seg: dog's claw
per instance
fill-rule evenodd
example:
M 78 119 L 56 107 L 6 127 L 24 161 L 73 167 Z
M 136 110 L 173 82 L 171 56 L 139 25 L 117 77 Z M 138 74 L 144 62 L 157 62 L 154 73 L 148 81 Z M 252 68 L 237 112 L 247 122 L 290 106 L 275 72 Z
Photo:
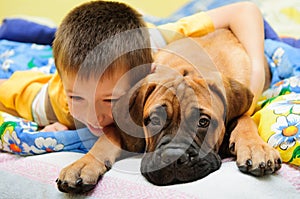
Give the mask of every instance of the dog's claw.
M 238 166 L 239 170 L 245 173 L 248 173 L 255 176 L 263 176 L 267 174 L 271 174 L 280 169 L 281 167 L 281 163 L 282 163 L 281 159 L 274 161 L 274 163 L 270 160 L 269 160 L 265 163 L 266 162 L 261 162 L 257 167 L 253 167 L 253 163 L 251 159 L 249 159 L 244 163 L 246 164 Z M 272 165 L 276 164 L 275 165 L 275 166 Z
M 230 152 L 234 153 L 235 149 L 235 143 L 233 143 L 235 142 L 231 143 L 229 148 Z
M 264 169 L 265 169 L 266 165 L 265 162 L 261 162 L 259 165 L 259 168 Z
M 248 159 L 246 162 L 247 167 L 251 167 L 253 164 L 251 159 Z
M 245 173 L 249 173 L 249 172 L 253 165 L 253 163 L 251 159 L 248 159 L 245 163 L 245 164 L 238 166 L 239 170 Z
M 269 160 L 267 162 L 267 167 L 271 167 L 273 163 L 271 162 L 273 161 Z
M 79 186 L 83 184 L 83 179 L 82 178 L 78 178 L 76 182 L 76 186 Z
M 265 170 L 265 173 L 268 174 L 272 174 L 274 171 L 272 168 L 273 163 L 271 162 L 273 161 L 269 160 L 267 162 L 267 166 Z
M 280 158 L 276 160 L 278 161 L 275 162 L 275 171 L 279 170 L 280 169 L 282 164 L 282 160 Z
M 282 160 L 279 158 L 277 161 L 277 163 L 281 165 L 282 164 Z
M 112 167 L 112 162 L 111 164 L 110 160 L 105 160 L 104 164 L 108 172 Z
M 58 177 L 55 182 L 56 182 L 59 186 L 62 182 Z

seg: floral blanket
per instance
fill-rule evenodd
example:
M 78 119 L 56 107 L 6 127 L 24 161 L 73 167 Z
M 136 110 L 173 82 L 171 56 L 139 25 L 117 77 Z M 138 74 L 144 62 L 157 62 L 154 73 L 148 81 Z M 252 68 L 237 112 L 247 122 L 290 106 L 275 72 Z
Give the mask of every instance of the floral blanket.
M 12 40 L 0 39 L 0 78 L 3 79 L 9 78 L 15 71 L 24 70 L 38 70 L 47 74 L 52 73 L 56 70 L 54 63 L 54 60 L 52 54 L 52 47 L 49 45 L 44 45 L 33 43 L 28 43 L 13 41 Z
M 91 134 L 87 128 L 76 130 L 63 131 L 55 132 L 39 132 L 38 129 L 37 124 L 33 122 L 27 121 L 21 118 L 15 117 L 4 112 L 0 112 L 0 149 L 5 151 L 21 155 L 29 155 L 40 154 L 58 151 L 69 151 L 85 153 L 91 148 L 97 139 L 98 138 Z
M 279 151 L 284 162 L 291 163 L 296 165 L 300 165 L 300 91 L 300 76 L 295 76 L 278 82 L 269 89 L 262 94 L 261 100 L 259 104 L 259 111 L 256 112 L 253 117 L 258 124 L 260 136 L 269 144 L 274 147 Z

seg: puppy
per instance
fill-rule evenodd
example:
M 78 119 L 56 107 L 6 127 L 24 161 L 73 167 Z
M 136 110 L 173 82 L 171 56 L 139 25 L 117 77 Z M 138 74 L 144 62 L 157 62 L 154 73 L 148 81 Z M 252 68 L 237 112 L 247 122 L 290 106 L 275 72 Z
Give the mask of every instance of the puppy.
M 279 153 L 260 138 L 256 124 L 246 113 L 253 105 L 253 97 L 261 93 L 251 93 L 249 89 L 251 74 L 251 66 L 249 57 L 242 46 L 229 30 L 219 30 L 204 37 L 198 38 L 187 38 L 174 42 L 158 53 L 155 57 L 156 70 L 138 83 L 112 107 L 116 125 L 107 128 L 105 136 L 100 137 L 92 149 L 83 157 L 71 165 L 63 169 L 57 182 L 60 190 L 66 192 L 85 192 L 94 188 L 100 178 L 124 152 L 129 154 L 144 153 L 141 165 L 141 173 L 152 183 L 158 185 L 168 185 L 193 181 L 203 178 L 221 167 L 221 158 L 230 154 L 235 155 L 238 168 L 243 172 L 258 176 L 274 173 L 281 167 L 281 161 Z M 267 66 L 265 83 L 269 81 Z

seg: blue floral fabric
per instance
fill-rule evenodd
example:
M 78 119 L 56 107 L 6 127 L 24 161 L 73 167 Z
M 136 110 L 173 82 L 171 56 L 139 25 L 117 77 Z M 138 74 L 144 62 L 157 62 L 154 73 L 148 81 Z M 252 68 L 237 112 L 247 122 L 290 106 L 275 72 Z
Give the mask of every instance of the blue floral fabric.
M 61 151 L 69 151 L 85 153 L 91 148 L 97 139 L 97 137 L 90 133 L 87 128 L 77 130 L 73 130 L 53 132 L 42 132 L 38 131 L 38 127 L 36 123 L 25 120 L 21 118 L 15 117 L 4 112 L 0 112 L 0 150 L 17 154 L 22 155 L 30 155 Z
M 279 151 L 284 162 L 291 163 L 300 166 L 300 76 L 293 76 L 291 77 L 280 81 L 275 84 L 270 88 L 264 92 L 258 105 L 258 111 L 254 114 L 253 118 L 258 125 L 260 136 L 269 144 L 275 148 Z
M 48 45 L 42 45 L 31 43 L 25 43 L 13 41 L 5 40 L 0 40 L 0 78 L 3 79 L 9 78 L 15 71 L 26 70 L 38 70 L 47 74 L 52 73 L 56 70 L 52 53 L 52 47 Z

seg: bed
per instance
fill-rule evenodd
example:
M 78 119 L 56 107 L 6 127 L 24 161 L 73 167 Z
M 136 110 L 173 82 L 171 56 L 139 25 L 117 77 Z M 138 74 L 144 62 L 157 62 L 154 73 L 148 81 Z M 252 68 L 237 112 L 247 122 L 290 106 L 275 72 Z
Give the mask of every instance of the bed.
M 12 116 L 5 112 L 0 112 L 0 180 L 0 198 L 4 199 L 9 198 L 298 198 L 300 193 L 300 129 L 300 88 L 300 2 L 296 0 L 283 1 L 277 0 L 252 0 L 260 7 L 265 19 L 265 54 L 274 73 L 271 87 L 263 93 L 257 107 L 257 111 L 253 116 L 259 127 L 260 136 L 279 151 L 284 162 L 281 169 L 273 175 L 258 178 L 248 175 L 242 174 L 238 169 L 233 158 L 224 159 L 221 168 L 203 179 L 189 183 L 161 187 L 153 185 L 146 181 L 139 171 L 141 156 L 137 156 L 117 161 L 111 170 L 107 172 L 97 186 L 94 191 L 81 195 L 74 195 L 62 193 L 57 190 L 55 181 L 61 169 L 84 155 L 92 146 L 97 139 L 85 128 L 74 131 L 48 132 L 39 132 L 37 125 L 33 122 Z M 7 78 L 14 72 L 18 70 L 39 70 L 46 73 L 53 73 L 55 69 L 52 54 L 51 42 L 56 28 L 40 24 L 20 18 L 6 18 L 0 28 L 0 78 Z M 145 20 L 155 24 L 160 24 L 175 20 L 183 16 L 229 3 L 236 2 L 236 0 L 216 0 L 206 1 L 192 0 L 169 17 L 163 19 L 144 14 Z M 27 27 L 27 35 L 18 30 Z

